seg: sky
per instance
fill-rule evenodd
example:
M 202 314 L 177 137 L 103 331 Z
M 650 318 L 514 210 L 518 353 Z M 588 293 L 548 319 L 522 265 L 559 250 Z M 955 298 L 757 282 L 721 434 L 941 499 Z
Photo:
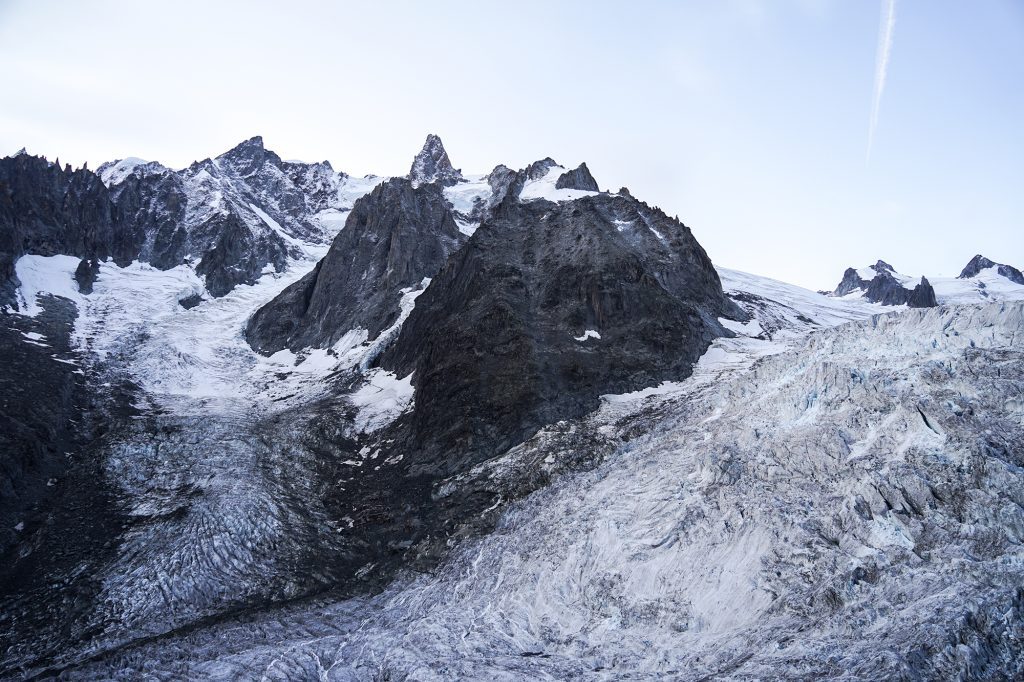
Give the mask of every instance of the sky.
M 440 134 L 455 166 L 467 173 L 486 173 L 500 162 L 517 169 L 548 155 L 570 168 L 585 160 L 602 188 L 622 188 L 686 222 L 716 264 L 820 289 L 834 289 L 845 268 L 886 260 L 902 273 L 955 276 L 976 252 L 1024 268 L 1024 2 L 1013 0 L 721 0 L 658 2 L 487 2 L 346 2 L 274 1 L 81 2 L 0 0 L 0 156 L 22 149 L 76 166 L 134 155 L 177 168 L 220 153 L 256 134 L 285 159 L 325 160 L 348 174 L 403 175 L 429 132 Z

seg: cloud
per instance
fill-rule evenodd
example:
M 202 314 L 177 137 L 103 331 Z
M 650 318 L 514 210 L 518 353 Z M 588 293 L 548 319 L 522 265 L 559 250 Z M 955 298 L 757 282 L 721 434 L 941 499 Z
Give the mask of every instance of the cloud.
M 885 85 L 892 46 L 895 21 L 895 0 L 883 0 L 876 57 L 876 64 L 873 100 L 869 128 L 866 159 L 869 163 L 879 115 L 880 104 Z

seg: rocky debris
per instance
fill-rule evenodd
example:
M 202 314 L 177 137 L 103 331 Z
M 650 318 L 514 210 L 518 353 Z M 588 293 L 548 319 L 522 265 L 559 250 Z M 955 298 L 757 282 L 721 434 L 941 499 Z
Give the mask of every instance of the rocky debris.
M 415 186 L 409 179 L 395 178 L 379 186 L 356 204 L 326 256 L 310 274 L 288 288 L 254 314 L 247 325 L 246 337 L 252 347 L 262 353 L 269 354 L 285 348 L 330 347 L 347 332 L 358 329 L 366 330 L 370 341 L 395 322 L 399 314 L 403 290 L 419 288 L 425 278 L 433 277 L 466 237 L 459 231 L 438 182 Z
M 69 342 L 75 316 L 75 305 L 65 299 L 50 296 L 45 299 L 43 312 L 35 318 L 0 313 L 0 354 L 5 359 L 0 374 L 0 556 L 7 557 L 11 546 L 22 536 L 16 527 L 47 492 L 46 481 L 61 474 L 68 464 L 65 452 L 75 448 L 70 444 L 77 439 L 71 421 L 80 418 L 83 383 L 74 372 L 77 367 Z
M 996 263 L 985 257 L 979 254 L 973 257 L 970 262 L 966 265 L 960 274 L 958 279 L 967 279 L 975 277 L 985 270 L 993 267 L 997 267 L 997 273 L 1002 276 L 1017 284 L 1024 285 L 1024 273 L 1014 267 L 1004 264 Z
M 181 307 L 185 309 L 190 309 L 196 307 L 204 300 L 201 294 L 195 293 L 180 299 L 178 302 Z
M 557 180 L 555 185 L 556 189 L 572 189 L 590 191 L 599 191 L 598 184 L 591 174 L 585 162 L 580 164 L 576 169 L 563 173 Z
M 442 185 L 453 185 L 463 180 L 461 172 L 453 167 L 441 140 L 436 134 L 429 134 L 422 149 L 415 157 L 408 176 L 414 188 L 430 183 L 438 183 Z
M 76 323 L 75 305 L 64 297 L 40 296 L 41 311 L 34 317 L 0 314 L 0 355 L 5 359 L 0 377 L 0 629 L 0 679 L 27 677 L 15 662 L 20 659 L 43 660 L 89 638 L 88 618 L 101 628 L 95 609 L 101 571 L 115 555 L 124 526 L 117 491 L 112 489 L 100 450 L 106 436 L 123 421 L 139 415 L 133 404 L 139 399 L 129 381 L 98 381 L 90 355 L 76 348 L 71 336 Z

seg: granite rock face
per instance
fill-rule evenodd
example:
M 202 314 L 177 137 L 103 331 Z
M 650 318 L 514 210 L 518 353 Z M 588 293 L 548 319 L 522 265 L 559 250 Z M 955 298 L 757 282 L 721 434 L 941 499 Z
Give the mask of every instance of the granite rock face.
M 1024 285 L 1024 273 L 1014 267 L 1004 264 L 996 263 L 985 257 L 979 254 L 972 258 L 959 275 L 959 279 L 968 279 L 977 276 L 983 270 L 995 267 L 997 268 L 997 273 L 1015 283 Z
M 422 149 L 415 157 L 408 177 L 414 187 L 435 182 L 444 185 L 452 185 L 464 179 L 461 172 L 453 168 L 447 153 L 440 138 L 436 135 L 430 133 L 427 137 Z
M 460 233 L 438 183 L 429 183 L 417 186 L 405 178 L 395 178 L 379 186 L 356 204 L 325 258 L 314 270 L 255 313 L 247 324 L 246 337 L 255 350 L 269 354 L 285 348 L 330 347 L 349 331 L 363 328 L 371 340 L 397 320 L 399 314 L 402 290 L 421 286 L 423 280 L 434 276 L 450 255 L 466 238 Z
M 73 171 L 43 158 L 21 153 L 15 156 L 0 159 L 0 306 L 13 304 L 17 285 L 14 264 L 24 254 L 51 255 L 64 254 L 89 259 L 113 258 L 121 262 L 129 261 L 134 257 L 135 249 L 105 186 L 93 172 L 83 168 Z
M 714 337 L 728 334 L 717 321 L 718 316 L 744 317 L 724 293 L 710 261 L 687 227 L 642 203 L 619 196 L 601 195 L 572 202 L 521 202 L 509 196 L 446 265 L 418 300 L 393 347 L 382 356 L 381 366 L 401 377 L 412 373 L 417 398 L 410 422 L 419 470 L 450 473 L 525 440 L 542 425 L 595 409 L 600 394 L 626 392 L 665 380 L 684 378 Z
M 112 196 L 139 251 L 139 258 L 163 270 L 188 262 L 203 276 L 211 296 L 223 296 L 239 284 L 255 282 L 267 267 L 281 272 L 290 256 L 298 255 L 296 240 L 321 243 L 329 238 L 314 216 L 330 207 L 345 174 L 335 174 L 328 163 L 314 164 L 285 163 L 274 153 L 265 149 L 261 137 L 253 137 L 213 160 L 205 159 L 177 172 L 155 163 L 127 164 L 123 162 L 106 164 L 99 170 L 109 181 Z
M 353 202 L 373 185 L 372 179 L 354 181 L 326 163 L 285 162 L 264 147 L 261 137 L 253 137 L 214 159 L 205 159 L 179 171 L 134 158 L 104 164 L 94 173 L 85 168 L 75 170 L 23 153 L 0 160 L 0 304 L 12 304 L 15 290 L 14 263 L 20 255 L 71 255 L 94 261 L 111 260 L 123 267 L 138 259 L 163 270 L 187 263 L 197 269 L 212 296 L 223 296 L 241 283 L 253 284 L 268 268 L 281 272 L 290 258 L 302 256 L 303 244 L 328 244 Z
M 599 191 L 598 185 L 584 161 L 576 169 L 563 173 L 557 180 L 555 186 L 558 189 L 571 189 L 591 191 Z
M 920 282 L 916 285 L 907 298 L 907 306 L 913 308 L 921 308 L 936 307 L 938 304 L 935 292 L 933 288 L 926 277 L 922 276 Z

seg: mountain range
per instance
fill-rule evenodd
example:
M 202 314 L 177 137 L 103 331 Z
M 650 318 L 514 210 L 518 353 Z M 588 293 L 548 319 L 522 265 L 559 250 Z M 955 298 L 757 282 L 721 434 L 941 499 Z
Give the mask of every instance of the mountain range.
M 256 137 L 180 171 L 133 158 L 75 170 L 23 152 L 0 160 L 0 388 L 0 553 L 0 677 L 131 678 L 509 679 L 659 677 L 1015 677 L 1021 674 L 1024 411 L 1024 276 L 1015 268 L 975 255 L 958 278 L 904 276 L 884 261 L 848 271 L 827 295 L 714 265 L 687 225 L 622 190 L 603 191 L 585 163 L 566 168 L 547 157 L 517 171 L 500 164 L 483 176 L 455 169 L 439 137 L 430 134 L 404 177 L 351 177 L 327 164 L 284 161 Z

